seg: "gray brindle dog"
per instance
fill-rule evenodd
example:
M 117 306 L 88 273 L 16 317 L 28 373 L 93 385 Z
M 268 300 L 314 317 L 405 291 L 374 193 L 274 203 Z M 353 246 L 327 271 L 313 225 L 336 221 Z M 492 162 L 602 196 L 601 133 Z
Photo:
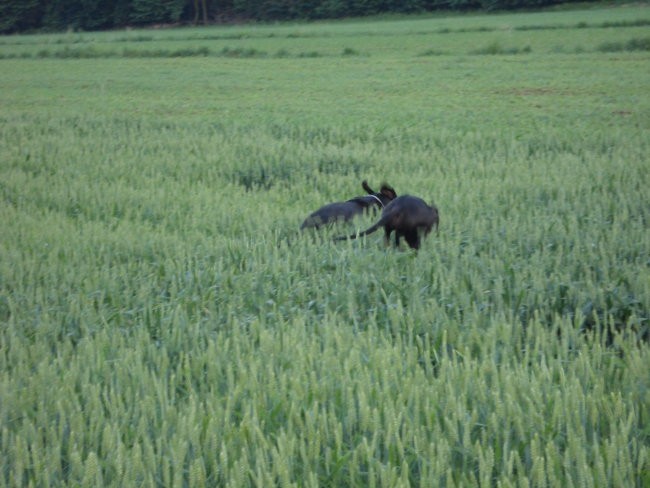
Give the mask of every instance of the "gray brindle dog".
M 309 215 L 301 225 L 301 229 L 316 228 L 339 221 L 346 222 L 368 210 L 380 208 L 382 209 L 397 197 L 395 190 L 387 184 L 383 183 L 379 192 L 376 192 L 369 187 L 368 183 L 364 180 L 361 185 L 368 195 L 356 197 L 344 202 L 335 202 L 323 206 Z

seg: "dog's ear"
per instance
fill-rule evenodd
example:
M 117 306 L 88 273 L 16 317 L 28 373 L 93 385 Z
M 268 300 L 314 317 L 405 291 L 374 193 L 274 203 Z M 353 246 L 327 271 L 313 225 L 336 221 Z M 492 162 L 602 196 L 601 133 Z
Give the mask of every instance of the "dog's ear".
M 397 197 L 396 193 L 394 189 L 388 185 L 384 183 L 385 184 L 382 184 L 380 192 L 383 195 L 391 200 L 395 199 Z
M 362 182 L 362 186 L 365 191 L 369 194 L 374 194 L 375 192 L 369 186 L 366 180 L 363 180 Z

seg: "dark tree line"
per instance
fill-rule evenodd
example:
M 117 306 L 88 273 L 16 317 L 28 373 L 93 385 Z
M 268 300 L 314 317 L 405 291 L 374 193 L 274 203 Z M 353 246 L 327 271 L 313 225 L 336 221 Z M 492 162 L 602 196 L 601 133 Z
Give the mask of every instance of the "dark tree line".
M 193 23 L 211 23 L 229 21 L 260 21 L 337 18 L 370 15 L 381 13 L 410 13 L 440 10 L 499 10 L 541 7 L 557 3 L 561 0 L 0 0 L 0 33 L 9 33 L 40 30 L 57 31 L 72 29 L 79 30 L 96 30 L 160 24 Z

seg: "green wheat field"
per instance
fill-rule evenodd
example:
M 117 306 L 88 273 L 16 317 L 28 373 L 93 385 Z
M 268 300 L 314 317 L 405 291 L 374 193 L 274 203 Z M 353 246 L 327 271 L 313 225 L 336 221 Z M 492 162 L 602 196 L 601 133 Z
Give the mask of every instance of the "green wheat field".
M 650 477 L 650 6 L 636 4 L 622 7 L 517 14 L 377 18 L 332 22 L 0 36 L 0 487 L 124 487 L 648 487 Z M 439 206 L 441 230 L 428 236 L 419 252 L 384 247 L 382 231 L 355 241 L 333 242 L 330 237 L 368 227 L 377 217 L 370 215 L 317 234 L 298 231 L 303 219 L 320 205 L 361 195 L 364 178 L 376 189 L 385 180 L 400 194 L 413 194 Z

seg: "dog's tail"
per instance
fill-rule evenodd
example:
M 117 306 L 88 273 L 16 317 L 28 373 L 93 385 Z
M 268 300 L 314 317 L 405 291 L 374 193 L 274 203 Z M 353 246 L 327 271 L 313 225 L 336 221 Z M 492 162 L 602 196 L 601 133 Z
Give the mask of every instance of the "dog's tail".
M 353 234 L 348 236 L 339 236 L 332 239 L 335 241 L 339 241 L 353 239 L 371 234 L 378 230 L 383 224 L 383 219 L 380 219 L 378 222 L 369 228 L 362 232 Z

